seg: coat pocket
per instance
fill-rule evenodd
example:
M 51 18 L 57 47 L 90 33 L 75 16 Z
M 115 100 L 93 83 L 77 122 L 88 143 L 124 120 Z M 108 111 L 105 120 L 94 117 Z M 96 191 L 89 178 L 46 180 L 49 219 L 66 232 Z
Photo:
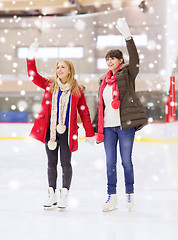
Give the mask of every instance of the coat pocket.
M 74 132 L 73 136 L 76 136 L 78 139 L 78 132 L 79 126 L 76 124 L 74 128 Z
M 139 98 L 135 95 L 133 95 L 128 92 L 127 92 L 122 100 L 122 108 L 125 113 L 129 113 L 138 112 L 141 110 L 142 106 L 142 104 L 140 102 Z

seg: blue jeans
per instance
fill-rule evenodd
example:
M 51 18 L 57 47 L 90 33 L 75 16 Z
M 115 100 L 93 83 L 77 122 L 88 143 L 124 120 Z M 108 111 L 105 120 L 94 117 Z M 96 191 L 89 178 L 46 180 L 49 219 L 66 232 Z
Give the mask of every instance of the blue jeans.
M 120 129 L 120 126 L 116 127 L 108 127 L 104 128 L 104 144 L 106 156 L 107 174 L 107 178 L 108 194 L 115 194 L 116 192 L 117 178 L 117 144 L 119 139 L 120 154 L 124 171 L 125 183 L 126 193 L 133 193 L 134 191 L 134 186 L 133 188 L 134 180 L 134 176 L 132 160 L 132 151 L 135 134 L 135 128 L 129 128 L 124 130 Z

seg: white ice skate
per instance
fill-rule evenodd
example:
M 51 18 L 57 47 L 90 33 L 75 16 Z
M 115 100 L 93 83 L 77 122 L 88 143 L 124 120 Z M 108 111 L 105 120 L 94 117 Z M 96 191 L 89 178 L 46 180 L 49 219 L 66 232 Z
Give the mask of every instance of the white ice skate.
M 126 207 L 127 207 L 129 212 L 131 212 L 132 209 L 134 205 L 134 194 L 132 193 L 128 193 L 130 194 L 126 194 Z
M 53 207 L 57 206 L 57 199 L 56 194 L 51 186 L 50 188 L 49 186 L 48 191 L 48 197 L 46 201 L 43 205 L 45 210 L 55 208 Z
M 61 189 L 60 190 L 60 198 L 58 202 L 58 206 L 57 204 L 58 209 L 63 210 L 67 207 L 68 201 L 68 192 L 69 192 L 67 188 L 63 188 Z
M 110 194 L 109 196 L 108 194 L 108 199 L 107 200 L 103 206 L 103 211 L 105 212 L 110 211 L 116 209 L 117 201 L 117 194 Z

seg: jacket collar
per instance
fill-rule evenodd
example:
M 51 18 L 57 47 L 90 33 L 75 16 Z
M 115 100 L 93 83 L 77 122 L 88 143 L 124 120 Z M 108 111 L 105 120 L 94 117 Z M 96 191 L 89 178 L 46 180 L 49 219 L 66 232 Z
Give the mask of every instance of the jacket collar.
M 117 76 L 117 73 L 121 71 L 125 68 L 129 66 L 129 62 L 127 62 L 123 64 L 116 74 Z M 99 79 L 99 83 L 100 85 L 105 75 L 102 75 Z
M 124 63 L 118 71 L 118 72 L 122 70 L 128 66 L 129 64 L 129 62 L 125 62 L 127 63 Z

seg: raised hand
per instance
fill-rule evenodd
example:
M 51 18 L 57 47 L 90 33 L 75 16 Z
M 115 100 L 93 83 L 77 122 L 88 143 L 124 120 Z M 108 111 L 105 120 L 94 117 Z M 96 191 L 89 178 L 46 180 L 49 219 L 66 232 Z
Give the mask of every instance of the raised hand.
M 27 58 L 30 59 L 36 58 L 35 57 L 35 56 L 39 48 L 39 42 L 35 42 L 37 41 L 33 42 L 30 46 L 28 50 L 28 54 Z
M 125 39 L 131 36 L 131 33 L 128 25 L 125 19 L 123 18 L 118 18 L 117 23 L 115 27 L 118 29 Z

